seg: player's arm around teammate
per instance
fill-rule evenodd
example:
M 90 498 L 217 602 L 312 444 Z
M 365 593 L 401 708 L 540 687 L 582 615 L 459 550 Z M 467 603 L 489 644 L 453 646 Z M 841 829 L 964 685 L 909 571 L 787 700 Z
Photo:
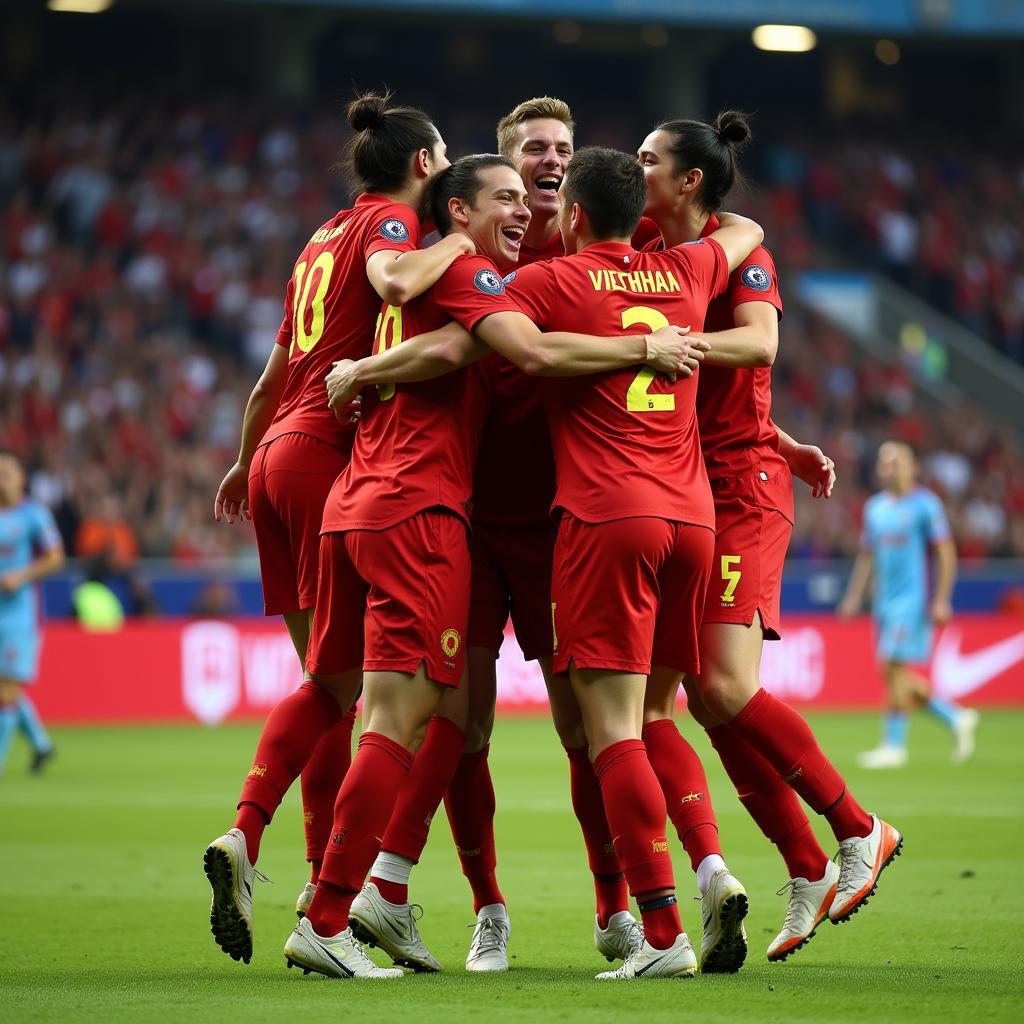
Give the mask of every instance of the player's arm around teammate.
M 709 590 L 700 637 L 701 673 L 685 681 L 692 714 L 706 728 L 749 812 L 783 855 L 790 873 L 790 903 L 784 928 L 768 950 L 769 959 L 784 959 L 808 940 L 824 917 L 846 920 L 867 897 L 885 865 L 898 853 L 902 839 L 895 830 L 863 810 L 847 789 L 844 779 L 824 756 L 803 717 L 760 688 L 759 669 L 763 638 L 778 636 L 779 600 L 782 566 L 791 531 L 792 491 L 791 475 L 780 452 L 779 433 L 770 419 L 770 371 L 767 365 L 730 369 L 708 365 L 701 377 L 698 398 L 702 444 L 715 494 L 716 523 L 715 578 Z M 666 246 L 686 242 L 706 233 L 736 177 L 736 149 L 751 135 L 744 115 L 725 111 L 713 125 L 683 120 L 666 122 L 647 137 L 638 154 L 649 183 L 648 214 L 660 225 Z M 736 329 L 736 311 L 748 304 L 781 306 L 770 255 L 761 247 L 730 281 L 730 302 L 720 310 L 709 309 L 707 331 Z M 837 871 L 818 844 L 795 793 L 826 817 L 840 843 L 842 866 Z M 817 495 L 830 491 L 832 469 L 823 458 L 809 474 Z M 649 720 L 672 714 L 668 690 L 662 705 L 646 709 Z M 763 328 L 776 312 L 765 309 L 756 315 Z M 767 364 L 772 345 L 760 352 L 760 364 Z

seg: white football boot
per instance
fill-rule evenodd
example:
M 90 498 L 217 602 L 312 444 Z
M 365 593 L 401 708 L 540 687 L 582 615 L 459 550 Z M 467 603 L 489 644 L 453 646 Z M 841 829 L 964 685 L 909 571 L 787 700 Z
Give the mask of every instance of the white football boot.
M 311 882 L 307 882 L 296 900 L 295 911 L 298 918 L 301 919 L 307 915 L 316 892 L 316 884 Z
M 599 920 L 595 915 L 595 926 L 594 939 L 597 950 L 610 962 L 627 959 L 643 942 L 644 934 L 642 926 L 629 911 L 622 911 L 609 916 L 607 928 L 603 929 L 599 927 Z
M 828 861 L 821 881 L 813 882 L 801 877 L 791 879 L 778 891 L 777 895 L 789 894 L 787 910 L 782 929 L 767 949 L 767 959 L 771 962 L 781 962 L 808 943 L 813 936 L 819 924 L 828 918 L 830 908 L 835 898 L 839 876 L 839 868 L 834 862 Z
M 398 905 L 385 900 L 374 883 L 368 881 L 354 900 L 350 910 L 351 928 L 356 938 L 367 945 L 379 947 L 391 957 L 394 963 L 419 972 L 440 972 L 443 966 L 428 951 L 419 934 L 413 910 L 423 910 L 418 905 L 406 904 Z
M 469 951 L 466 960 L 466 970 L 473 972 L 503 972 L 509 970 L 507 947 L 511 932 L 511 923 L 504 904 L 493 904 L 482 907 L 478 914 Z
M 856 758 L 858 766 L 868 769 L 883 769 L 904 767 L 908 761 L 908 753 L 905 747 L 900 747 L 883 744 L 878 747 L 858 754 Z
M 872 814 L 873 829 L 866 838 L 854 837 L 841 841 L 837 855 L 840 870 L 836 895 L 829 911 L 830 920 L 834 923 L 840 923 L 847 920 L 863 906 L 874 892 L 881 873 L 890 862 L 902 852 L 903 838 L 893 827 Z
M 697 968 L 697 960 L 692 947 L 685 933 L 681 933 L 667 950 L 654 949 L 645 939 L 618 969 L 597 974 L 596 980 L 622 981 L 664 978 L 690 978 L 695 975 Z
M 979 719 L 979 714 L 975 709 L 967 708 L 961 711 L 953 728 L 955 743 L 955 748 L 951 759 L 954 764 L 963 764 L 973 756 L 975 749 L 975 732 Z
M 210 918 L 212 932 L 218 945 L 236 961 L 250 962 L 253 950 L 253 880 L 258 877 L 263 881 L 268 881 L 249 861 L 245 836 L 239 829 L 233 828 L 207 846 L 204 856 L 204 869 L 212 890 Z
M 315 972 L 331 978 L 346 979 L 388 980 L 404 977 L 404 972 L 399 968 L 381 968 L 374 963 L 354 938 L 351 927 L 327 939 L 316 933 L 308 919 L 304 917 L 295 927 L 284 948 L 287 967 L 298 966 L 306 973 Z
M 747 894 L 743 886 L 725 867 L 716 870 L 701 901 L 703 930 L 700 967 L 702 973 L 735 973 L 743 966 L 747 952 L 747 938 L 743 922 L 749 907 Z

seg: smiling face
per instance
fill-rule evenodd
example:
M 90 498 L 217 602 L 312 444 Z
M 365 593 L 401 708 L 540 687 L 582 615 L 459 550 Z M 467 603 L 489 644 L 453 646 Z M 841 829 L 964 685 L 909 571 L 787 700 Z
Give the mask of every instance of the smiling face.
M 531 219 L 526 189 L 520 176 L 510 168 L 501 165 L 478 170 L 477 177 L 480 187 L 471 204 L 461 199 L 452 199 L 450 205 L 453 223 L 473 240 L 479 252 L 493 260 L 499 269 L 510 269 L 517 264 L 523 237 Z
M 514 130 L 513 144 L 506 154 L 516 167 L 527 187 L 531 209 L 535 216 L 545 217 L 555 215 L 558 209 L 558 192 L 568 164 L 573 154 L 573 136 L 568 126 L 555 118 L 536 118 L 521 122 Z

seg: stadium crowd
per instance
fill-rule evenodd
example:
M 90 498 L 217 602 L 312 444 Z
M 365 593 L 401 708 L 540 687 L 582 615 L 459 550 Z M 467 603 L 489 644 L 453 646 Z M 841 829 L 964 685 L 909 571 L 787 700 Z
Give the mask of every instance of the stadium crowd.
M 284 283 L 310 230 L 346 201 L 342 182 L 328 171 L 345 141 L 341 120 L 333 106 L 299 113 L 227 100 L 166 113 L 131 98 L 95 117 L 69 111 L 58 116 L 0 120 L 0 443 L 25 455 L 33 494 L 53 508 L 70 553 L 127 568 L 141 555 L 193 560 L 254 556 L 252 532 L 215 526 L 211 499 L 234 454 L 241 411 L 280 324 Z M 972 409 L 945 413 L 922 402 L 907 374 L 869 358 L 834 327 L 801 309 L 786 288 L 787 272 L 811 265 L 817 237 L 842 245 L 880 265 L 1019 359 L 1024 357 L 1024 275 L 1019 268 L 1024 210 L 1019 179 L 987 162 L 925 161 L 915 151 L 844 149 L 812 159 L 800 145 L 771 146 L 763 169 L 773 186 L 744 196 L 735 205 L 760 219 L 780 265 L 787 312 L 775 374 L 775 420 L 800 439 L 820 444 L 837 462 L 841 483 L 836 499 L 813 508 L 801 491 L 792 555 L 826 557 L 853 555 L 877 445 L 891 433 L 913 442 L 923 454 L 924 477 L 947 501 L 961 557 L 1024 556 L 1024 464 L 1013 438 Z M 488 124 L 442 123 L 452 153 L 493 147 Z M 854 169 L 871 175 L 880 187 L 866 191 L 855 184 Z M 978 211 L 1000 211 L 990 223 Z

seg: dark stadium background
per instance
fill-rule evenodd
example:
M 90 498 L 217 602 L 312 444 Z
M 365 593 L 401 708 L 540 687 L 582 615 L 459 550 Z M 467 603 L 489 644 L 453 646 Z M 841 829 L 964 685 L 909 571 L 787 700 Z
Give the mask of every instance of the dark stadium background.
M 492 149 L 496 119 L 525 97 L 549 92 L 569 100 L 577 120 L 577 143 L 633 149 L 659 118 L 708 117 L 729 106 L 753 113 L 755 140 L 742 159 L 750 184 L 731 204 L 761 221 L 778 262 L 787 310 L 775 371 L 775 419 L 798 439 L 818 444 L 838 462 L 839 492 L 827 506 L 801 495 L 782 601 L 792 622 L 829 624 L 857 543 L 860 508 L 871 490 L 874 453 L 885 436 L 902 436 L 920 448 L 925 478 L 947 501 L 962 560 L 955 607 L 990 638 L 1020 632 L 1024 602 L 1024 88 L 1024 5 L 993 0 L 700 2 L 660 0 L 506 0 L 496 3 L 277 3 L 120 0 L 98 15 L 51 12 L 43 2 L 8 1 L 0 18 L 0 442 L 24 453 L 34 494 L 53 506 L 74 562 L 43 588 L 53 634 L 73 612 L 74 589 L 86 578 L 102 579 L 119 597 L 130 620 L 259 616 L 261 605 L 251 531 L 214 525 L 210 511 L 215 487 L 233 458 L 241 409 L 271 344 L 292 259 L 311 232 L 348 198 L 330 168 L 345 142 L 341 109 L 354 88 L 387 87 L 433 114 L 453 154 Z M 809 25 L 818 43 L 807 53 L 761 52 L 751 43 L 751 27 L 762 22 Z M 999 691 L 1024 700 L 1024 681 L 1015 669 Z

